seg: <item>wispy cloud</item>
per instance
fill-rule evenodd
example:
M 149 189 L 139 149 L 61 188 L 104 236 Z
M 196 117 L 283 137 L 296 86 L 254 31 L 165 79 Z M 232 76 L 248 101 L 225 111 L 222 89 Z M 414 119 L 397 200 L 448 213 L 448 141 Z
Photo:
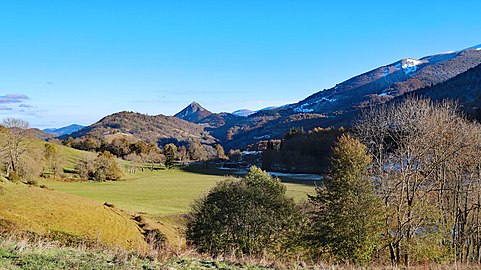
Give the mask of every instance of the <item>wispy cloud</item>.
M 7 95 L 0 96 L 0 103 L 6 104 L 11 103 L 19 103 L 29 99 L 30 98 L 26 95 L 22 94 L 5 94 Z
M 0 111 L 9 111 L 13 109 L 13 108 L 5 106 L 0 106 Z
M 33 108 L 33 106 L 28 104 L 20 104 L 19 107 L 22 108 Z

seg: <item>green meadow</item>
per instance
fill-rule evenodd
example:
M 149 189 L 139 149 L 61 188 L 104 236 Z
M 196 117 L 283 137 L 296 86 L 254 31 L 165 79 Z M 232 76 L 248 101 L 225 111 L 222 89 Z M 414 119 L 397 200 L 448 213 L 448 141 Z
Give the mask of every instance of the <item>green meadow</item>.
M 64 182 L 44 180 L 40 183 L 46 185 L 54 190 L 92 199 L 102 202 L 106 202 L 111 203 L 123 210 L 157 216 L 166 216 L 182 214 L 188 212 L 193 201 L 204 194 L 219 181 L 223 180 L 227 176 L 222 176 L 220 172 L 205 174 L 201 172 L 192 172 L 180 170 L 164 170 L 162 171 L 147 171 L 134 174 L 127 174 L 123 181 L 94 182 L 93 181 L 77 182 Z M 314 186 L 305 184 L 285 183 L 288 191 L 288 195 L 298 201 L 307 199 L 307 193 L 314 193 Z

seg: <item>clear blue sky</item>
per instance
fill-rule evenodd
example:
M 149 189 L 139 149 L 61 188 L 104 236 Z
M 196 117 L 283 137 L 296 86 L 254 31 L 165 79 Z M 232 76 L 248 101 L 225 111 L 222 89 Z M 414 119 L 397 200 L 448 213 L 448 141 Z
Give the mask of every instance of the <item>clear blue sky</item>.
M 37 0 L 33 1 L 3 1 L 0 10 L 0 117 L 13 116 L 28 120 L 34 128 L 57 127 L 73 123 L 90 124 L 111 113 L 124 110 L 136 111 L 144 113 L 173 115 L 194 100 L 214 112 L 229 111 L 244 108 L 255 109 L 299 101 L 311 94 L 371 69 L 408 57 L 418 58 L 429 54 L 466 48 L 481 43 L 481 1 L 301 1 L 262 0 L 248 1 L 163 1 Z

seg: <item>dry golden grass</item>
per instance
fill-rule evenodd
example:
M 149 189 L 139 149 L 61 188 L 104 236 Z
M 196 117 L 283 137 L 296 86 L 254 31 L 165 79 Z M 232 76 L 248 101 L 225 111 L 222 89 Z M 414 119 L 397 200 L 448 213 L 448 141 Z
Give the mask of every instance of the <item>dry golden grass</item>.
M 29 232 L 41 235 L 48 235 L 101 243 L 113 247 L 134 250 L 140 250 L 148 248 L 137 225 L 130 216 L 116 209 L 105 206 L 100 202 L 76 196 L 22 184 L 16 184 L 5 181 L 0 183 L 3 191 L 0 197 L 0 221 L 9 230 L 17 232 Z

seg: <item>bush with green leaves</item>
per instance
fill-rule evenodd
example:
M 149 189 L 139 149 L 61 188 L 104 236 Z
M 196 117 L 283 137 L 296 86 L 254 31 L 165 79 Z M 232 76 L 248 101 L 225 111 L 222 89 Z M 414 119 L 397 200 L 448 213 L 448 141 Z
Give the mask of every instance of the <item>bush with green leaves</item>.
M 196 201 L 188 218 L 186 233 L 186 237 L 189 244 L 201 252 L 206 252 L 214 255 L 227 254 L 258 256 L 269 255 L 283 255 L 296 245 L 296 240 L 299 233 L 300 223 L 304 220 L 293 200 L 285 195 L 286 189 L 279 181 L 257 167 L 251 167 L 249 173 L 241 179 L 231 178 L 218 183 L 206 196 Z

